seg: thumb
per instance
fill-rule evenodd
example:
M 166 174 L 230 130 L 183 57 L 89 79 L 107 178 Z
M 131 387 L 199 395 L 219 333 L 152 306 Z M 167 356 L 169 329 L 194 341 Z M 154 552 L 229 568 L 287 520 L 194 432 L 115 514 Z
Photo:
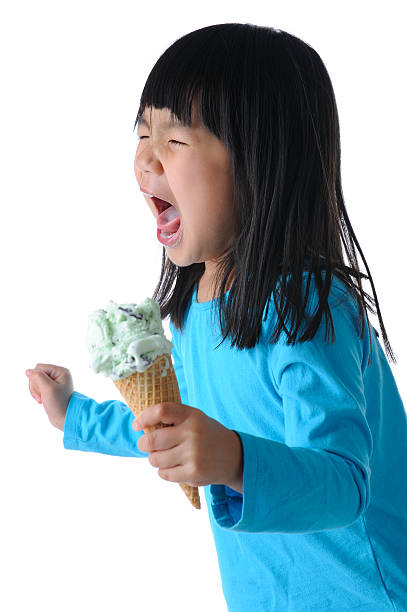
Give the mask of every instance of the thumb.
M 45 378 L 50 381 L 54 381 L 58 383 L 63 382 L 66 375 L 66 371 L 65 368 L 51 364 L 37 363 L 35 369 L 31 372 L 39 372 L 43 374 Z
M 38 368 L 35 368 L 30 370 L 26 370 L 26 373 L 31 383 L 35 385 L 40 388 L 45 385 L 55 385 L 55 382 L 51 376 L 46 372 Z

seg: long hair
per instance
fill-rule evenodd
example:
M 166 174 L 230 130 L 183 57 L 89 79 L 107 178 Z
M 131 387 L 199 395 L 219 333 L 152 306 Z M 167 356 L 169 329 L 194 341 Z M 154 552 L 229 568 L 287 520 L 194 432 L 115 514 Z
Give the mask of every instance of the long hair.
M 238 349 L 255 347 L 260 338 L 263 313 L 266 318 L 271 300 L 278 315 L 269 341 L 276 342 L 284 330 L 289 345 L 313 339 L 325 315 L 325 338 L 335 341 L 335 334 L 328 299 L 334 274 L 344 283 L 357 303 L 360 333 L 363 338 L 368 310 L 378 316 L 387 355 L 396 362 L 383 322 L 372 276 L 347 214 L 341 185 L 339 120 L 333 87 L 325 65 L 315 50 L 300 39 L 282 30 L 245 23 L 224 23 L 201 28 L 177 39 L 159 58 L 148 76 L 140 101 L 135 128 L 146 107 L 167 108 L 182 122 L 190 126 L 192 103 L 196 100 L 199 117 L 205 126 L 225 144 L 231 160 L 234 188 L 234 207 L 238 228 L 234 244 L 219 257 L 214 285 L 223 342 L 228 336 Z M 159 302 L 163 319 L 169 315 L 175 327 L 182 330 L 186 310 L 195 286 L 206 269 L 203 262 L 181 267 L 170 261 L 163 246 L 161 275 L 152 297 Z M 318 306 L 303 328 L 311 280 L 314 279 L 318 294 Z M 369 279 L 374 299 L 362 287 L 362 279 Z M 360 271 L 356 250 L 361 255 L 366 273 Z M 232 274 L 233 280 L 227 301 L 224 294 Z M 369 363 L 373 353 L 369 326 Z M 307 275 L 305 294 L 303 290 L 305 271 Z

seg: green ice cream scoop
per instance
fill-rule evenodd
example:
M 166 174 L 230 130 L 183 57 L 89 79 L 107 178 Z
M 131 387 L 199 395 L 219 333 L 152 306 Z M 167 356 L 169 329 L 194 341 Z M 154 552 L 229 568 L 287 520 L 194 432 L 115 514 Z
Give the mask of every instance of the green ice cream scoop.
M 96 373 L 100 373 L 115 380 L 126 377 L 135 372 L 144 372 L 158 356 L 171 353 L 173 345 L 165 336 L 162 324 L 159 303 L 150 298 L 146 298 L 143 302 L 136 304 L 118 304 L 111 300 L 107 304 L 106 309 L 99 309 L 89 315 L 87 335 L 87 345 L 91 355 L 91 361 L 90 365 Z

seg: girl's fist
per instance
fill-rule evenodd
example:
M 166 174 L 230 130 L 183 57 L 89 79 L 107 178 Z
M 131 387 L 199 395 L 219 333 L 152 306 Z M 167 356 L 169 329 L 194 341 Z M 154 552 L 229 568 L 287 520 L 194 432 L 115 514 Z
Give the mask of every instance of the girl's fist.
M 35 368 L 26 370 L 26 374 L 29 380 L 29 389 L 31 394 L 38 402 L 43 404 L 52 425 L 63 431 L 66 413 L 70 398 L 74 390 L 72 377 L 70 371 L 66 368 L 50 364 L 42 364 L 38 363 Z

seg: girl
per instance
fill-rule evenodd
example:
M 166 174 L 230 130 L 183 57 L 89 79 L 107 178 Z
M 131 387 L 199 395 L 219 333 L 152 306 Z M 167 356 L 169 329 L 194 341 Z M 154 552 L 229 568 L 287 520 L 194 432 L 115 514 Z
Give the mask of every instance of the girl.
M 127 456 L 147 456 L 163 479 L 203 486 L 218 556 L 225 599 L 231 612 L 332 610 L 407 611 L 407 483 L 403 467 L 407 462 L 407 418 L 390 367 L 366 312 L 377 313 L 387 356 L 394 361 L 370 271 L 348 218 L 341 189 L 339 121 L 332 84 L 321 58 L 310 46 L 287 32 L 248 24 L 230 23 L 205 27 L 180 38 L 158 59 L 143 90 L 136 122 L 140 140 L 135 159 L 136 179 L 157 221 L 157 239 L 164 245 L 161 275 L 153 297 L 160 302 L 162 318 L 170 317 L 174 362 L 183 404 L 164 403 L 148 407 L 134 423 L 130 410 L 120 401 L 97 402 L 73 390 L 69 370 L 42 363 L 28 373 L 31 393 L 43 403 L 52 423 L 64 431 L 64 448 Z M 141 430 L 162 420 L 173 425 L 144 436 Z M 361 286 L 368 279 L 374 298 Z M 366 270 L 360 271 L 357 252 Z

